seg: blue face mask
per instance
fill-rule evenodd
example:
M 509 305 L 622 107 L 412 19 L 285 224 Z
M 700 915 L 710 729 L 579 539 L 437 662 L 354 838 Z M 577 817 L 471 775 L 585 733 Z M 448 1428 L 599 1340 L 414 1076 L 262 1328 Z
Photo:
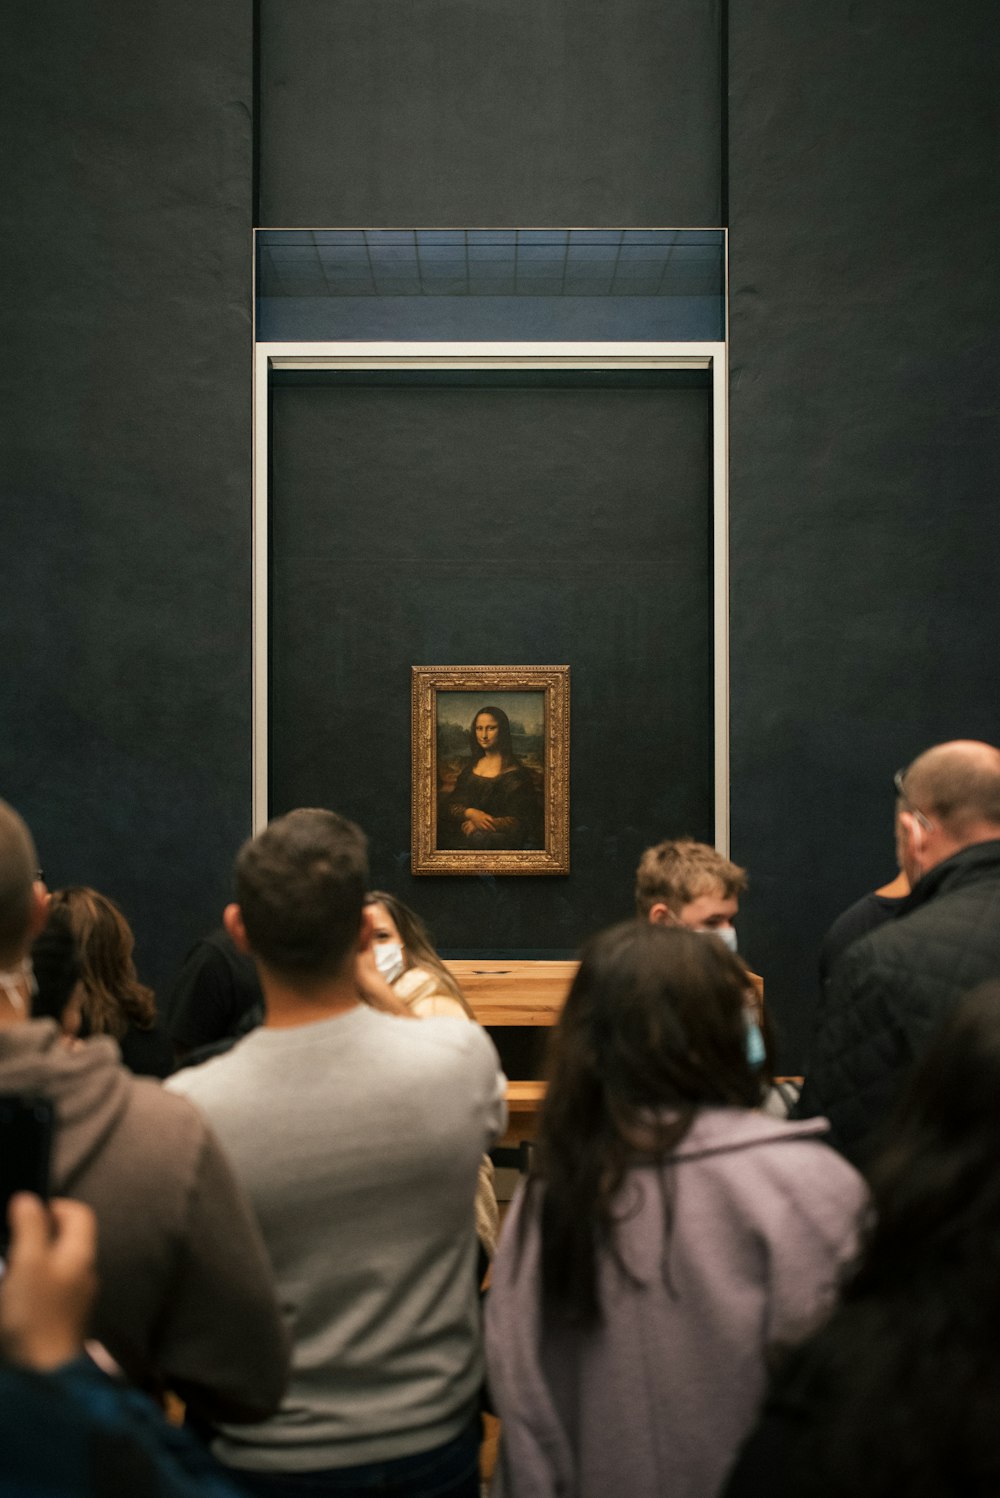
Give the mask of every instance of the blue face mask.
M 748 1011 L 744 1015 L 746 1034 L 746 1054 L 749 1065 L 756 1070 L 761 1068 L 766 1060 L 766 1049 L 762 1032 L 756 1020 Z

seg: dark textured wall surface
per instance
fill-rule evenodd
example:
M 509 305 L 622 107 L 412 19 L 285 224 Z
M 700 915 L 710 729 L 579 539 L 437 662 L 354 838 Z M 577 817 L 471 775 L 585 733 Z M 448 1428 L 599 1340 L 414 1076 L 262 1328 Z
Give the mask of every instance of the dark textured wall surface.
M 652 392 L 618 393 L 610 431 L 599 400 L 552 424 L 551 401 L 562 413 L 569 392 L 522 401 L 514 437 L 460 416 L 470 403 L 410 419 L 384 398 L 351 417 L 292 389 L 275 403 L 275 546 L 310 513 L 326 527 L 325 566 L 294 556 L 278 563 L 275 653 L 272 786 L 275 806 L 317 796 L 351 799 L 372 836 L 375 874 L 418 904 L 444 948 L 551 951 L 570 948 L 589 930 L 630 911 L 635 860 L 652 835 L 712 829 L 708 537 L 710 497 L 706 392 L 678 392 L 648 420 Z M 719 223 L 723 161 L 721 7 L 701 0 L 630 0 L 616 7 L 559 0 L 428 0 L 423 6 L 262 2 L 260 40 L 260 220 L 270 225 L 710 225 Z M 469 662 L 570 663 L 573 668 L 573 871 L 568 880 L 409 880 L 409 744 L 398 733 L 412 664 Z M 342 699 L 373 678 L 359 740 L 333 732 Z M 309 694 L 329 637 L 310 617 L 337 619 L 338 650 L 323 690 Z M 290 730 L 304 714 L 327 760 Z M 505 606 L 480 613 L 477 598 L 500 588 Z M 613 747 L 608 724 L 627 725 L 628 743 Z M 380 499 L 366 506 L 360 472 Z M 328 563 L 340 546 L 348 560 L 337 570 Z M 463 533 L 463 508 L 479 518 Z
M 249 829 L 250 761 L 249 423 L 252 37 L 250 0 L 125 6 L 107 1 L 88 6 L 20 3 L 7 11 L 5 67 L 4 297 L 0 403 L 5 446 L 2 517 L 4 665 L 0 678 L 0 790 L 31 824 L 50 883 L 91 882 L 120 901 L 137 929 L 140 970 L 162 987 L 188 944 L 217 913 L 226 894 L 231 851 Z
M 401 386 L 292 386 L 273 394 L 271 805 L 276 813 L 301 804 L 330 805 L 360 822 L 371 839 L 373 879 L 420 909 L 444 949 L 563 955 L 595 929 L 631 913 L 634 868 L 652 827 L 712 836 L 711 576 L 710 571 L 711 392 L 705 388 Z M 571 873 L 565 877 L 411 877 L 410 872 L 410 683 L 412 665 L 479 665 L 571 665 Z
M 720 223 L 722 128 L 720 105 L 720 5 L 713 0 L 453 0 L 422 0 L 419 5 L 383 0 L 261 0 L 260 223 L 273 226 L 710 226 Z
M 732 233 L 733 854 L 752 869 L 742 937 L 788 1036 L 788 1064 L 803 1059 L 819 934 L 842 905 L 892 872 L 890 772 L 929 742 L 958 732 L 1000 738 L 995 674 L 997 291 L 997 32 L 994 9 L 978 1 L 805 5 L 786 0 L 729 0 L 728 119 L 720 91 L 720 7 L 697 0 L 633 0 L 614 6 L 499 0 L 411 4 L 261 0 L 260 217 L 263 223 L 716 223 L 728 184 Z M 0 677 L 0 791 L 26 811 L 54 880 L 87 879 L 117 894 L 136 923 L 143 966 L 158 981 L 224 898 L 229 857 L 249 824 L 249 269 L 252 15 L 249 0 L 139 8 L 17 2 L 7 24 L 4 337 L 4 671 Z
M 999 528 L 997 503 L 1000 288 L 996 14 L 980 1 L 804 5 L 792 0 L 731 0 L 730 72 L 733 853 L 750 865 L 753 881 L 744 919 L 748 945 L 789 1038 L 788 1060 L 801 1065 L 815 985 L 815 951 L 822 931 L 840 908 L 894 874 L 891 773 L 930 743 L 958 735 L 1000 740 L 996 605 Z

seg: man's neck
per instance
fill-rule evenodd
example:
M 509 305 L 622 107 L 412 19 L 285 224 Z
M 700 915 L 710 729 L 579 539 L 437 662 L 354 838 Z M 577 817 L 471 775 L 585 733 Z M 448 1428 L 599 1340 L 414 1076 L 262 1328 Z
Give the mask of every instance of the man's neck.
M 895 899 L 905 898 L 910 893 L 910 883 L 905 871 L 900 871 L 892 881 L 876 889 L 875 894 L 880 897 Z
M 992 823 L 979 823 L 959 837 L 943 837 L 938 843 L 934 850 L 935 855 L 932 862 L 921 871 L 922 878 L 940 864 L 962 852 L 988 842 L 1000 841 L 1000 826 Z
M 259 963 L 259 974 L 265 1000 L 265 1028 L 291 1028 L 310 1024 L 346 1013 L 358 1007 L 361 1001 L 352 971 L 350 976 L 341 976 L 313 984 L 303 985 L 292 983 L 285 977 L 269 971 Z

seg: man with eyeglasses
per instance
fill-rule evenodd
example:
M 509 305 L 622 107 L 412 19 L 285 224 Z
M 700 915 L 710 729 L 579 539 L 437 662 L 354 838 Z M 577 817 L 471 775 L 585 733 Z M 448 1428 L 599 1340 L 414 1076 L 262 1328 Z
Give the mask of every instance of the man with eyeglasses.
M 854 943 L 839 960 L 821 1010 L 798 1116 L 825 1114 L 831 1121 L 831 1141 L 852 1161 L 864 1160 L 873 1132 L 888 1114 L 904 1075 L 931 1040 L 960 997 L 979 982 L 1000 976 L 1000 749 L 977 741 L 955 741 L 932 747 L 895 776 L 898 854 L 912 891 L 900 916 Z

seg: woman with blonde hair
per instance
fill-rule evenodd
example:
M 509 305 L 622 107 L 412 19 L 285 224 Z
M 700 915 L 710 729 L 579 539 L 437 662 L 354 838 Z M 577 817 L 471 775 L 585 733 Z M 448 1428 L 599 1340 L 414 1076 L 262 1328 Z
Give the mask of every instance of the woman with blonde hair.
M 373 920 L 372 936 L 374 962 L 379 972 L 408 1011 L 419 1018 L 447 1015 L 475 1019 L 474 1015 L 460 987 L 438 956 L 426 927 L 418 915 L 400 900 L 384 891 L 374 890 L 367 895 L 365 904 Z
M 377 1006 L 417 1019 L 455 1017 L 478 1023 L 458 984 L 438 956 L 424 922 L 405 903 L 385 891 L 373 890 L 366 896 L 365 905 L 372 923 L 372 943 L 359 961 L 359 982 L 367 1000 Z M 493 1257 L 499 1226 L 499 1212 L 495 1194 L 493 1165 L 487 1155 L 481 1162 L 476 1200 L 476 1228 L 485 1261 Z
M 135 941 L 133 931 L 118 905 L 95 889 L 84 886 L 69 886 L 53 893 L 51 911 L 64 911 L 79 949 L 83 995 L 80 1034 L 108 1034 L 118 1041 L 125 1065 L 135 1073 L 163 1077 L 171 1073 L 173 1061 L 169 1040 L 157 1026 L 157 1013 L 154 992 L 139 980 L 133 956 Z

